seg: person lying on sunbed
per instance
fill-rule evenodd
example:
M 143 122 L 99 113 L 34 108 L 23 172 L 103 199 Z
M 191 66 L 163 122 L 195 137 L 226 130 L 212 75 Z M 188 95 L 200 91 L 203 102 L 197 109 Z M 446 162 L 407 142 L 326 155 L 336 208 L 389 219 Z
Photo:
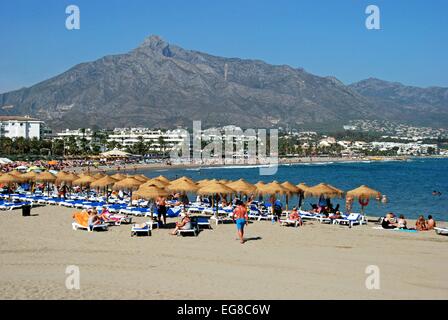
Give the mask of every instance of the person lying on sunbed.
M 179 229 L 180 230 L 187 230 L 192 228 L 191 224 L 191 220 L 188 214 L 184 211 L 181 212 L 182 219 L 180 222 L 176 222 L 176 228 L 169 234 L 174 235 L 176 235 Z
M 289 220 L 298 221 L 298 225 L 301 226 L 303 225 L 303 223 L 298 211 L 296 207 L 293 207 L 293 208 L 290 214 L 289 215 Z

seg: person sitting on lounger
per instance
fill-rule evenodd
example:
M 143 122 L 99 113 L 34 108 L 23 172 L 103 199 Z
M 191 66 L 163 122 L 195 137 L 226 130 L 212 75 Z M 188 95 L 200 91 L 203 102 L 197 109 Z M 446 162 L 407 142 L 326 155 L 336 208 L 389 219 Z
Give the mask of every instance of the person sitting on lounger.
M 385 229 L 394 229 L 398 227 L 398 224 L 394 222 L 393 221 L 392 223 L 394 214 L 392 213 L 388 213 L 384 219 L 383 219 L 382 223 L 382 227 Z
M 402 213 L 399 217 L 397 224 L 398 224 L 398 228 L 403 229 L 407 229 L 407 222 L 403 214 Z
M 89 217 L 88 221 L 88 225 L 91 229 L 94 225 L 98 225 L 101 224 L 101 220 L 99 216 L 97 215 L 96 208 L 94 212 L 94 210 L 90 210 L 88 211 Z
M 428 221 L 427 219 L 426 224 L 427 230 L 432 230 L 436 227 L 436 223 L 432 216 L 433 215 L 428 215 Z
M 104 206 L 102 209 L 102 211 L 99 217 L 100 217 L 100 219 L 104 222 L 109 221 L 110 217 L 110 213 L 107 208 L 107 207 Z
M 180 222 L 176 222 L 176 226 L 172 233 L 170 234 L 172 235 L 176 235 L 179 230 L 187 230 L 192 229 L 191 222 L 191 220 L 188 214 L 184 211 L 181 212 L 182 219 Z
M 421 231 L 425 231 L 429 230 L 427 228 L 426 222 L 423 215 L 420 215 L 416 222 L 416 230 Z
M 303 224 L 302 220 L 296 207 L 293 207 L 293 208 L 289 216 L 289 220 L 297 221 L 299 226 L 302 226 Z

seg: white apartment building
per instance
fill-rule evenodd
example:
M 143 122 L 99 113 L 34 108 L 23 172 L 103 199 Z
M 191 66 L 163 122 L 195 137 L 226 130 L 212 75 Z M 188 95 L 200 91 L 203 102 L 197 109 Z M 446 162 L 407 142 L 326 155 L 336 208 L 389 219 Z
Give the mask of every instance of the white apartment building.
M 27 116 L 0 116 L 0 137 L 5 137 L 9 138 L 14 139 L 21 137 L 27 139 L 31 139 L 35 138 L 40 139 L 43 137 L 44 129 L 44 122 Z
M 72 137 L 76 139 L 78 139 L 85 138 L 88 142 L 92 139 L 93 132 L 91 129 L 87 128 L 88 129 L 79 129 L 73 130 L 67 129 L 63 131 L 56 134 L 56 138 L 62 139 Z
M 114 141 L 120 144 L 124 147 L 131 146 L 138 142 L 142 138 L 145 143 L 151 143 L 155 150 L 161 150 L 162 148 L 159 142 L 159 138 L 163 138 L 164 143 L 163 147 L 167 150 L 171 149 L 175 146 L 184 141 L 186 135 L 183 130 L 170 130 L 166 131 L 158 130 L 153 130 L 146 128 L 126 128 L 124 129 L 120 128 L 116 128 L 112 133 L 108 135 L 108 141 Z

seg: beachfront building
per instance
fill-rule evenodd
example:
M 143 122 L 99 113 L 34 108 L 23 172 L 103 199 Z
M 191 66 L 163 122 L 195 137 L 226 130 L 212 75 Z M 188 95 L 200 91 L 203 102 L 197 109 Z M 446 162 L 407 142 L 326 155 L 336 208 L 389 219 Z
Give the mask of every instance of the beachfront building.
M 162 151 L 171 150 L 185 140 L 186 136 L 185 131 L 176 129 L 174 130 L 154 130 L 147 128 L 117 128 L 107 137 L 108 143 L 113 141 L 120 144 L 124 148 L 132 146 L 141 141 L 150 144 L 152 149 L 158 151 Z
M 87 140 L 87 141 L 91 141 L 92 140 L 93 132 L 91 129 L 87 128 L 85 129 L 77 129 L 73 130 L 67 129 L 63 131 L 56 134 L 56 138 L 61 139 L 69 139 L 67 138 L 81 139 L 83 138 Z
M 0 137 L 4 137 L 14 139 L 21 137 L 27 139 L 40 139 L 44 136 L 45 130 L 44 122 L 40 120 L 26 116 L 0 116 Z

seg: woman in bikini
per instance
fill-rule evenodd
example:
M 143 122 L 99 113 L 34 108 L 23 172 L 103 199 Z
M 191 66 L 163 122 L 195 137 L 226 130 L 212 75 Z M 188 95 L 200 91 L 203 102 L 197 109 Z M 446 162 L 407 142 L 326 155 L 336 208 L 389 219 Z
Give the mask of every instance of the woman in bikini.
M 173 235 L 177 235 L 178 230 L 185 229 L 191 229 L 191 220 L 188 214 L 184 211 L 182 211 L 181 214 L 182 218 L 181 222 L 176 222 L 176 228 L 169 234 Z
M 247 209 L 244 203 L 240 200 L 237 201 L 237 206 L 234 211 L 233 214 L 232 218 L 235 223 L 236 221 L 237 229 L 237 233 L 241 244 L 244 244 L 244 228 L 248 223 L 248 216 Z

